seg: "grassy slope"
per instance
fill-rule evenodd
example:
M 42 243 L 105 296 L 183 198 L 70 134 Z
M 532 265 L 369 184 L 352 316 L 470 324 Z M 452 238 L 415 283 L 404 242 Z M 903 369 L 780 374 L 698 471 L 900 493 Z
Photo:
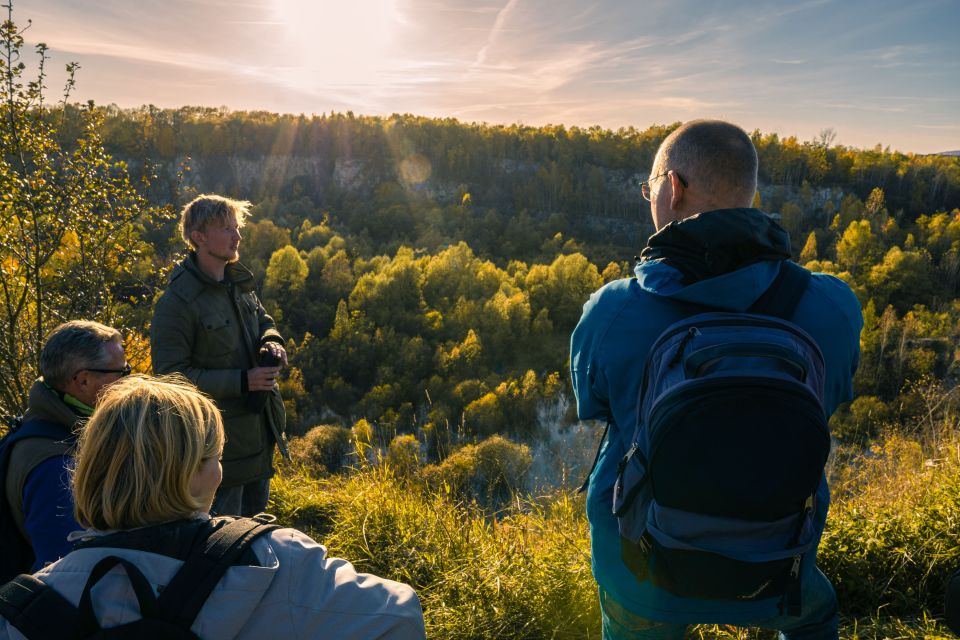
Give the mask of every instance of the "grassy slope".
M 315 477 L 307 467 L 287 467 L 274 479 L 271 507 L 283 523 L 303 529 L 328 546 L 333 554 L 349 558 L 358 568 L 409 583 L 419 591 L 430 638 L 599 638 L 599 611 L 589 563 L 588 529 L 582 499 L 563 493 L 517 501 L 492 517 L 473 506 L 459 503 L 449 494 L 426 490 L 420 482 L 396 477 L 390 468 L 375 465 L 344 476 Z M 820 565 L 837 587 L 843 617 L 842 638 L 923 638 L 952 637 L 933 617 L 940 614 L 944 580 L 960 562 L 960 440 L 940 428 L 938 436 L 886 436 L 866 452 L 838 452 L 832 475 L 835 497 L 820 554 Z M 703 625 L 690 629 L 690 638 L 773 638 L 770 632 Z

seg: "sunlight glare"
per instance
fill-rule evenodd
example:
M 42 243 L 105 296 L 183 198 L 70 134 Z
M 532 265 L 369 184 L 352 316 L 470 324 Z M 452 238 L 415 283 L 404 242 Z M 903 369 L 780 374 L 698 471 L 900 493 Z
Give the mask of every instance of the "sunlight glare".
M 333 84 L 374 84 L 389 62 L 389 53 L 396 27 L 399 23 L 395 0 L 273 0 L 274 19 L 284 24 L 286 41 L 284 45 L 289 49 L 289 64 L 281 66 L 298 68 L 303 76 L 293 80 L 315 87 Z

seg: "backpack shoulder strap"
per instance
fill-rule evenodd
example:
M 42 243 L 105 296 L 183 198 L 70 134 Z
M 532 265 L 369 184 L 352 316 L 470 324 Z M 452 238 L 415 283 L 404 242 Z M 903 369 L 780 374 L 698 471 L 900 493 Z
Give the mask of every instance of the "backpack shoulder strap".
M 804 290 L 813 276 L 808 270 L 789 260 L 783 260 L 778 275 L 767 289 L 754 303 L 748 311 L 752 313 L 774 316 L 786 320 L 790 320 L 794 313 Z
M 24 515 L 22 507 L 23 490 L 28 477 L 40 464 L 49 459 L 69 454 L 73 448 L 74 437 L 61 425 L 40 420 L 26 421 L 4 441 L 4 449 L 0 463 L 0 481 L 3 485 L 7 504 L 14 524 L 20 535 L 27 539 L 27 535 L 24 526 Z M 17 455 L 12 455 L 15 448 Z
M 39 418 L 28 419 L 18 418 L 18 426 L 10 430 L 3 440 L 13 442 L 21 439 L 41 437 L 64 442 L 71 445 L 76 442 L 76 434 L 62 424 Z
M 156 619 L 158 610 L 157 600 L 149 583 L 143 574 L 131 561 L 115 556 L 108 556 L 100 560 L 92 569 L 84 588 L 77 608 L 78 616 L 78 627 L 81 637 L 91 636 L 102 630 L 94 612 L 91 593 L 94 586 L 116 566 L 120 565 L 125 571 L 138 602 L 142 619 Z
M 158 598 L 162 618 L 189 630 L 198 613 L 225 572 L 256 538 L 279 527 L 272 516 L 262 514 L 253 518 L 226 519 L 226 523 L 215 530 L 193 551 Z
M 0 587 L 0 614 L 14 627 L 28 638 L 42 640 L 46 638 L 55 639 L 70 639 L 79 637 L 78 633 L 80 618 L 78 610 L 57 591 L 31 575 L 22 574 Z

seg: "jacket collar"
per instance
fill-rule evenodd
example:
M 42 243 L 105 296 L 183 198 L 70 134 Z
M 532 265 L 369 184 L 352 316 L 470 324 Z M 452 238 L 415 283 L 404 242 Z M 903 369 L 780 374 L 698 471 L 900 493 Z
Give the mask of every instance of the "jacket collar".
M 73 431 L 80 428 L 90 414 L 84 415 L 79 411 L 79 407 L 75 409 L 64 400 L 58 392 L 47 385 L 41 378 L 35 381 L 30 390 L 28 398 L 28 408 L 24 416 L 24 420 L 39 419 L 62 425 L 68 430 Z
M 756 263 L 766 261 L 778 261 L 790 258 L 790 245 L 789 234 L 766 214 L 758 209 L 748 208 L 711 210 L 667 225 L 651 237 L 640 255 L 640 263 L 654 260 L 662 262 L 679 272 L 683 286 L 726 274 Z
M 207 287 L 229 287 L 232 283 L 239 291 L 244 292 L 254 291 L 254 277 L 251 271 L 238 262 L 228 264 L 224 272 L 225 278 L 222 282 L 215 281 L 200 269 L 196 261 L 195 253 L 191 251 L 189 255 L 176 265 L 170 275 L 170 284 L 186 301 L 190 302 L 195 298 Z M 187 274 L 192 277 L 182 277 Z

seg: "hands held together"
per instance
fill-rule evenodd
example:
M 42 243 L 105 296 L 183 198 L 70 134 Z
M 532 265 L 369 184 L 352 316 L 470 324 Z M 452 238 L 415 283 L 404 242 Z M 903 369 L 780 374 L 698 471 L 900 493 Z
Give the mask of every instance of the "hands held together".
M 265 351 L 269 352 L 279 364 L 272 366 L 259 366 L 248 370 L 247 375 L 248 387 L 249 391 L 270 391 L 273 387 L 282 367 L 288 365 L 287 355 L 283 346 L 274 342 L 268 342 L 261 349 L 261 354 Z

